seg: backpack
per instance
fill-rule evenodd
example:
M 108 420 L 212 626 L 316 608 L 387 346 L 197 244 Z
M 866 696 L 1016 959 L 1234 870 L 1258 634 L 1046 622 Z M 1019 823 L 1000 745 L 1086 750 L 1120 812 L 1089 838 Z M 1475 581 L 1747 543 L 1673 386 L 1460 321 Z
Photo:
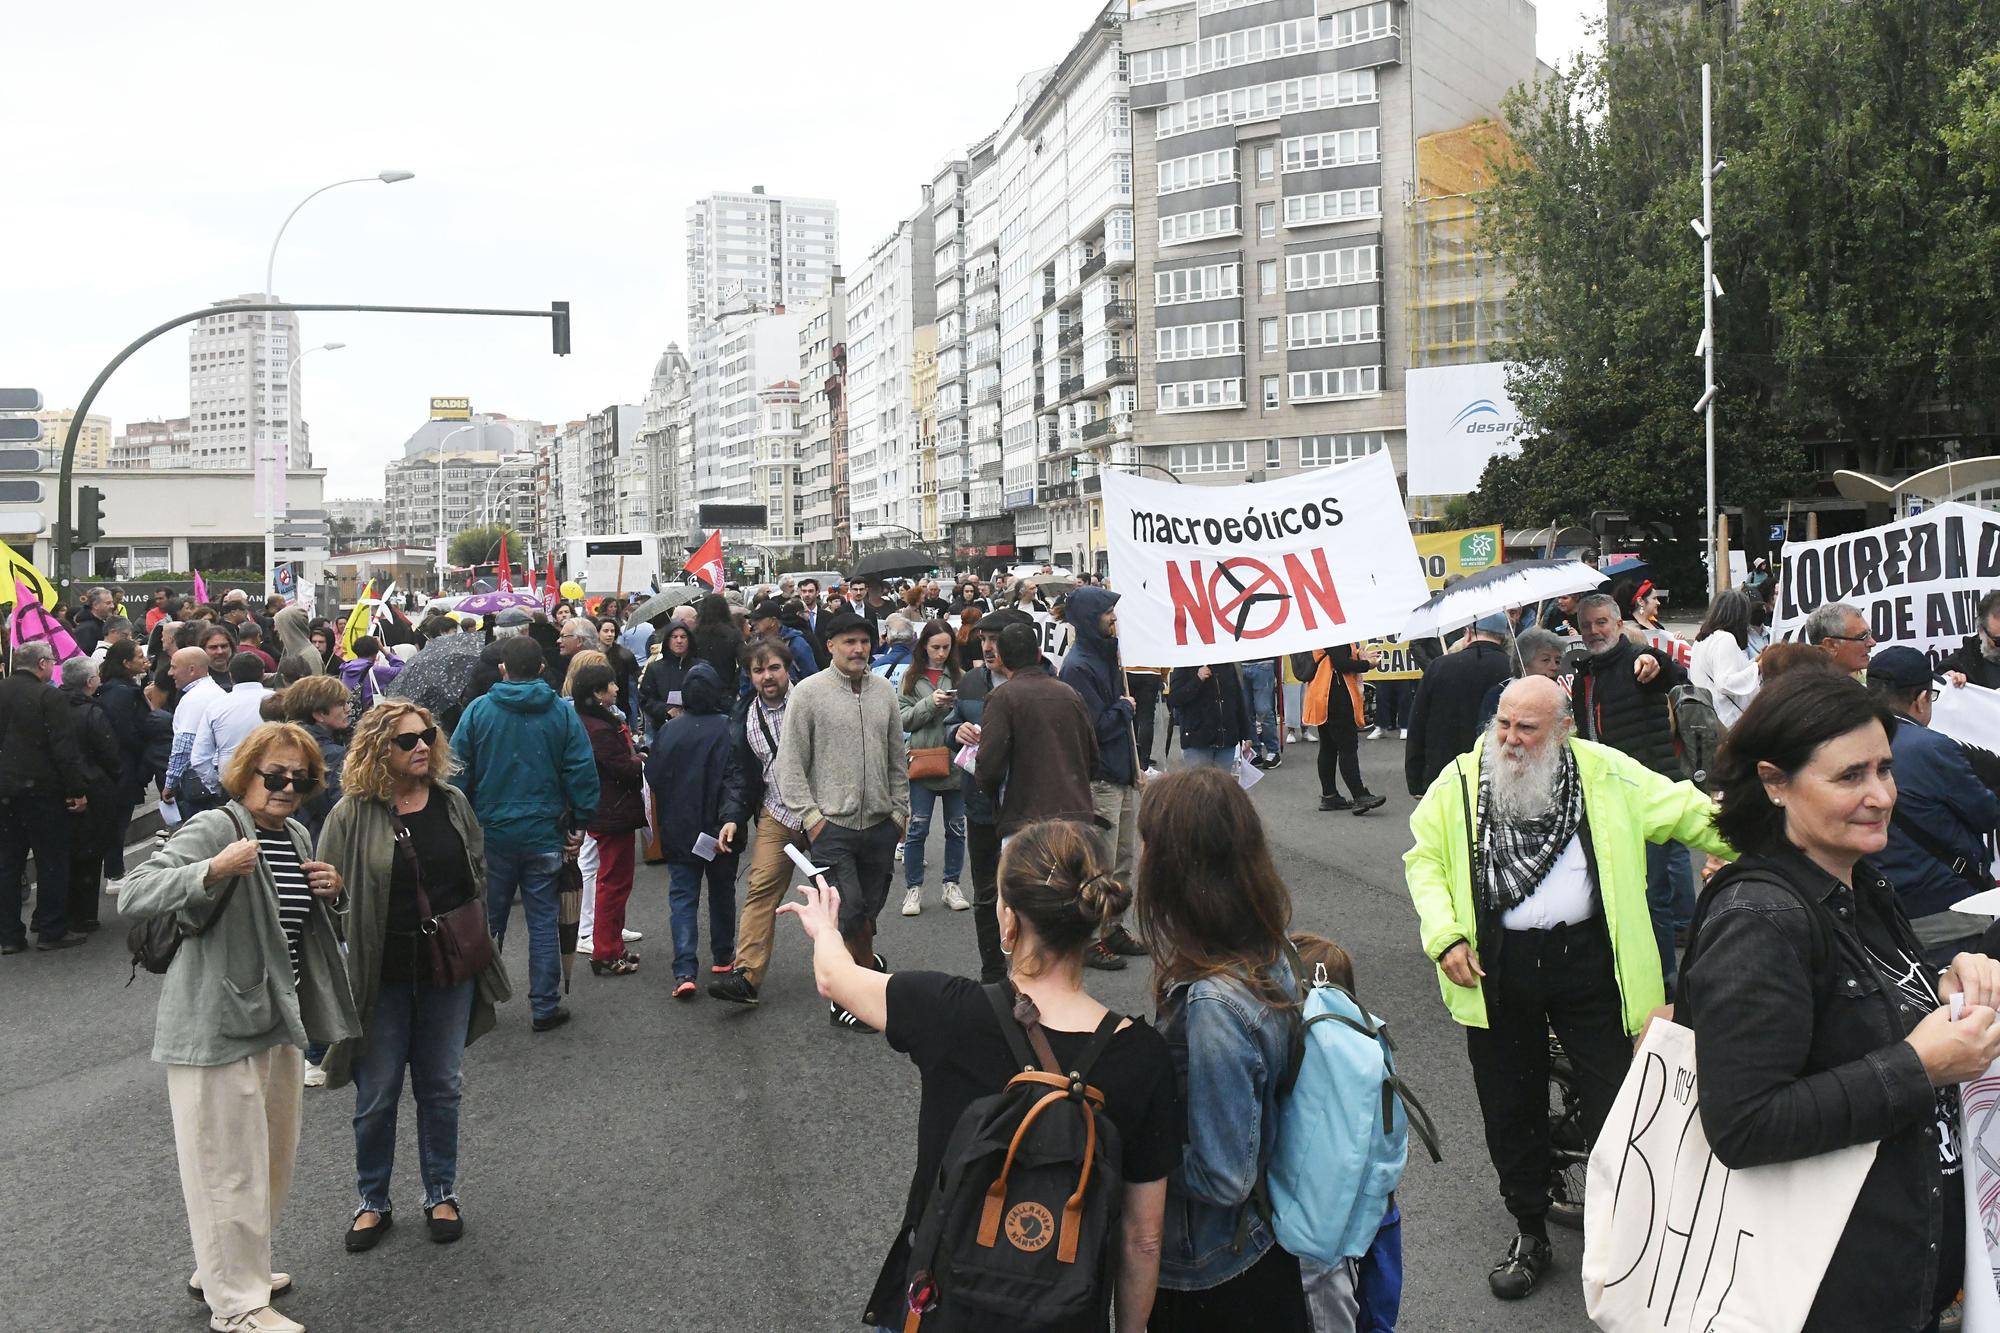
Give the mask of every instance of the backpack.
M 1414 1128 L 1434 1163 L 1441 1160 L 1436 1132 L 1430 1117 L 1394 1069 L 1393 1045 L 1382 1022 L 1365 1011 L 1348 991 L 1327 981 L 1322 970 L 1310 982 L 1294 951 L 1291 965 L 1303 988 L 1302 1022 L 1293 1040 L 1293 1054 L 1280 1094 L 1277 1136 L 1265 1177 L 1276 1239 L 1289 1253 L 1327 1265 L 1366 1254 L 1386 1218 L 1405 1166 L 1410 1129 Z
M 223 886 L 201 927 L 197 929 L 183 925 L 176 910 L 136 920 L 127 931 L 127 946 L 132 964 L 126 985 L 130 986 L 140 968 L 161 976 L 169 970 L 184 938 L 205 932 L 221 916 L 242 876 L 232 876 Z M 246 828 L 234 809 L 225 806 L 239 835 L 254 838 L 254 831 Z M 163 846 L 188 825 L 184 820 L 176 829 L 159 835 L 159 845 Z
M 983 986 L 1020 1071 L 1000 1091 L 968 1105 L 953 1130 L 912 1243 L 904 1333 L 1005 1320 L 1019 1333 L 1030 1333 L 1105 1314 L 1112 1292 L 1110 1261 L 1123 1200 L 1119 1131 L 1102 1111 L 1103 1095 L 1085 1081 L 1123 1019 L 1108 1013 L 1072 1071 L 1062 1073 L 1029 1000 L 1015 1001 L 1010 986 Z
M 1714 766 L 1718 750 L 1727 733 L 1717 714 L 1709 690 L 1690 684 L 1673 686 L 1668 695 L 1669 718 L 1676 754 L 1687 777 L 1699 786 L 1705 786 Z

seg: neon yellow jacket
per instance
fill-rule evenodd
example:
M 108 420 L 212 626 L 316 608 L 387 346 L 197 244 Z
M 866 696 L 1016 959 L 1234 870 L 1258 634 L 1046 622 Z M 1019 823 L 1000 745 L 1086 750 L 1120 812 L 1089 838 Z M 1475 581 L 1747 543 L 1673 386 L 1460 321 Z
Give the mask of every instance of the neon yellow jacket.
M 1597 873 L 1599 894 L 1611 941 L 1626 1033 L 1636 1036 L 1649 1013 L 1665 1002 L 1663 975 L 1647 903 L 1646 842 L 1681 841 L 1693 849 L 1732 859 L 1735 853 L 1712 828 L 1713 802 L 1691 783 L 1671 781 L 1616 750 L 1596 743 L 1572 739 Z M 1435 778 L 1409 820 L 1416 844 L 1404 854 L 1407 886 L 1419 915 L 1423 950 L 1434 960 L 1461 938 L 1479 952 L 1478 917 L 1472 889 L 1467 798 L 1476 806 L 1482 739 Z M 1458 987 L 1438 968 L 1438 979 L 1447 1008 L 1461 1025 L 1488 1027 L 1483 989 Z

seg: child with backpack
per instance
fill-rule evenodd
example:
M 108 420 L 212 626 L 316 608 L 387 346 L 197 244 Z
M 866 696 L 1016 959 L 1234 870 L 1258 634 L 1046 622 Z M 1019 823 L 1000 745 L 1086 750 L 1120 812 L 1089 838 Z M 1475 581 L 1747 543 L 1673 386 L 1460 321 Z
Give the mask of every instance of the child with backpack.
M 779 911 L 796 917 L 813 942 L 814 975 L 820 994 L 877 1029 L 918 1067 L 921 1083 L 915 1169 L 902 1220 L 863 1315 L 870 1327 L 927 1333 L 1108 1333 L 1114 1297 L 1120 1333 L 1145 1328 L 1154 1303 L 1168 1176 L 1181 1157 L 1182 1111 L 1171 1054 L 1154 1028 L 1110 1012 L 1083 989 L 1085 948 L 1131 903 L 1131 891 L 1106 873 L 1093 832 L 1077 822 L 1031 823 L 1006 840 L 999 865 L 997 912 L 1001 944 L 1011 959 L 1012 982 L 990 987 L 937 972 L 872 972 L 855 964 L 838 931 L 839 895 L 821 876 Z

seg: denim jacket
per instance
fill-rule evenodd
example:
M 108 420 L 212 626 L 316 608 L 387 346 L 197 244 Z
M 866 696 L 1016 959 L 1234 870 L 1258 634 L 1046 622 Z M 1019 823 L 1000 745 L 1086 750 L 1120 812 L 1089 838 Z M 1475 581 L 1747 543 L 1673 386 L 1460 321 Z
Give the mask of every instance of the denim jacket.
M 1294 1010 L 1273 1009 L 1253 996 L 1239 978 L 1220 977 L 1174 986 L 1160 1007 L 1158 1026 L 1173 1052 L 1187 1114 L 1187 1144 L 1180 1163 L 1169 1176 L 1158 1283 L 1169 1290 L 1208 1290 L 1250 1269 L 1275 1242 L 1267 1214 L 1254 1199 L 1276 1143 L 1278 1086 L 1289 1059 Z M 1291 968 L 1281 959 L 1274 968 L 1290 989 Z

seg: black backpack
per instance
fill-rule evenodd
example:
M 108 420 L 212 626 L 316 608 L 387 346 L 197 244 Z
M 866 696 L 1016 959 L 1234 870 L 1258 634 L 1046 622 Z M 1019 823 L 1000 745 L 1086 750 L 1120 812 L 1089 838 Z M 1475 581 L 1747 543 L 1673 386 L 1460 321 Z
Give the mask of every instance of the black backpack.
M 1026 996 L 1016 1002 L 1009 986 L 983 986 L 1020 1070 L 999 1092 L 968 1105 L 953 1130 L 912 1243 L 904 1333 L 1005 1321 L 1015 1333 L 1030 1333 L 1106 1314 L 1112 1293 L 1111 1264 L 1123 1193 L 1119 1131 L 1102 1109 L 1103 1095 L 1086 1080 L 1123 1018 L 1107 1013 L 1073 1071 L 1062 1072 Z

